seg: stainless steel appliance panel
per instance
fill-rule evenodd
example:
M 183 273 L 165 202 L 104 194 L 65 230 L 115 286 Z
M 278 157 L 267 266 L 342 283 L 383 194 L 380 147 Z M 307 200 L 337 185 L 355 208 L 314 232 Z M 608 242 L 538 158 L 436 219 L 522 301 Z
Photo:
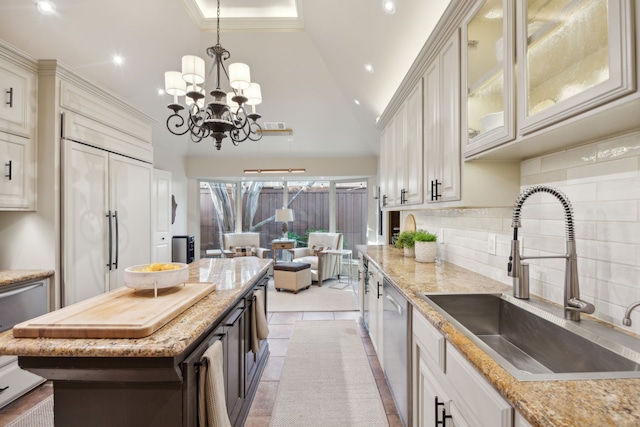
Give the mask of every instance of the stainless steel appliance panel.
M 404 426 L 409 426 L 409 382 L 410 352 L 408 347 L 409 343 L 409 332 L 411 328 L 411 321 L 408 300 L 385 278 L 383 282 L 384 301 L 383 306 L 383 337 L 384 371 L 386 380 Z
M 47 313 L 47 289 L 45 281 L 39 281 L 15 287 L 7 288 L 0 291 L 0 332 L 10 329 L 15 325 L 22 322 Z

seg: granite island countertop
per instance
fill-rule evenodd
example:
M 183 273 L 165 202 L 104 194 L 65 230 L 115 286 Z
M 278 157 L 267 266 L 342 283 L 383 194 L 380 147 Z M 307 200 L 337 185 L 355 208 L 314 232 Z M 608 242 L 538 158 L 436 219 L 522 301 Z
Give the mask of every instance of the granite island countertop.
M 0 270 L 0 289 L 5 286 L 13 285 L 19 283 L 28 282 L 48 278 L 54 275 L 54 270 Z
M 218 259 L 208 258 L 197 261 L 189 265 L 189 282 L 214 282 L 217 288 L 148 337 L 134 339 L 76 339 L 54 338 L 14 338 L 11 329 L 0 334 L 0 355 L 60 357 L 173 357 L 179 355 L 191 344 L 252 286 L 269 268 L 272 263 L 272 259 L 261 259 L 254 257 L 240 257 L 236 258 Z
M 404 258 L 402 250 L 386 246 L 371 245 L 357 247 L 382 273 L 396 285 L 414 307 L 419 311 L 444 335 L 448 342 L 454 345 L 516 410 L 534 426 L 574 427 L 595 426 L 640 426 L 640 379 L 623 379 L 555 381 L 518 381 L 499 365 L 421 298 L 416 295 L 423 292 L 511 292 L 511 287 L 482 275 L 446 262 L 430 263 L 418 263 L 413 258 Z

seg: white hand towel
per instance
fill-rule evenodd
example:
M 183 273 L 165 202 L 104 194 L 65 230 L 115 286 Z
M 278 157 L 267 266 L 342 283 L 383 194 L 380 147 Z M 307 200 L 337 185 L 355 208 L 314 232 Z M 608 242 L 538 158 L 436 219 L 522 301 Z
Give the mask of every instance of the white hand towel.
M 199 423 L 200 427 L 232 427 L 227 413 L 224 383 L 223 360 L 223 347 L 221 341 L 217 340 L 214 344 L 209 347 L 202 356 L 199 377 L 198 408 Z
M 255 300 L 252 305 L 251 328 L 251 348 L 255 355 L 259 352 L 260 346 L 260 340 L 266 339 L 269 333 L 269 329 L 264 308 L 264 298 L 262 290 L 257 290 L 254 294 Z

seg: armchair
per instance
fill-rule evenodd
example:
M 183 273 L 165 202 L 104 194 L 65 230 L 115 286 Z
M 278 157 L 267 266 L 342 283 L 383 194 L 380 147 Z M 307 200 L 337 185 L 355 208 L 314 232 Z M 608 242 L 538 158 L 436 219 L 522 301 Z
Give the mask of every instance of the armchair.
M 326 253 L 327 250 L 338 249 L 342 249 L 343 243 L 343 237 L 341 233 L 329 233 L 313 232 L 308 235 L 307 247 L 295 248 L 289 250 L 293 257 L 293 262 L 302 262 L 311 264 L 311 270 L 312 280 L 317 282 L 321 287 L 322 281 L 338 275 L 340 266 L 340 257 Z
M 256 256 L 259 258 L 268 258 L 272 250 L 260 247 L 260 234 L 255 232 L 247 232 L 245 233 L 225 233 L 223 236 L 223 253 L 225 257 L 246 256 Z

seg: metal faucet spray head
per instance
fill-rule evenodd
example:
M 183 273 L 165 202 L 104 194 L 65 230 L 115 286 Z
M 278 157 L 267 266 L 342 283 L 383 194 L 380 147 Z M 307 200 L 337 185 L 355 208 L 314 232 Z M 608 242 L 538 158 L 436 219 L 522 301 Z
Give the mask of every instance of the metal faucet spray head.
M 513 288 L 514 296 L 518 298 L 529 298 L 528 264 L 521 264 L 522 259 L 541 258 L 566 258 L 564 297 L 565 319 L 579 321 L 581 312 L 590 314 L 595 311 L 595 307 L 590 303 L 580 300 L 577 266 L 577 256 L 575 248 L 573 209 L 568 199 L 560 190 L 544 185 L 537 185 L 525 189 L 518 198 L 514 206 L 512 218 L 512 228 L 514 228 L 514 238 L 511 245 L 511 252 L 508 265 L 508 275 L 514 278 Z M 519 252 L 519 243 L 517 239 L 517 229 L 521 226 L 520 219 L 522 206 L 528 197 L 539 192 L 549 193 L 554 196 L 563 206 L 565 217 L 567 248 L 566 254 L 562 256 L 521 256 Z

